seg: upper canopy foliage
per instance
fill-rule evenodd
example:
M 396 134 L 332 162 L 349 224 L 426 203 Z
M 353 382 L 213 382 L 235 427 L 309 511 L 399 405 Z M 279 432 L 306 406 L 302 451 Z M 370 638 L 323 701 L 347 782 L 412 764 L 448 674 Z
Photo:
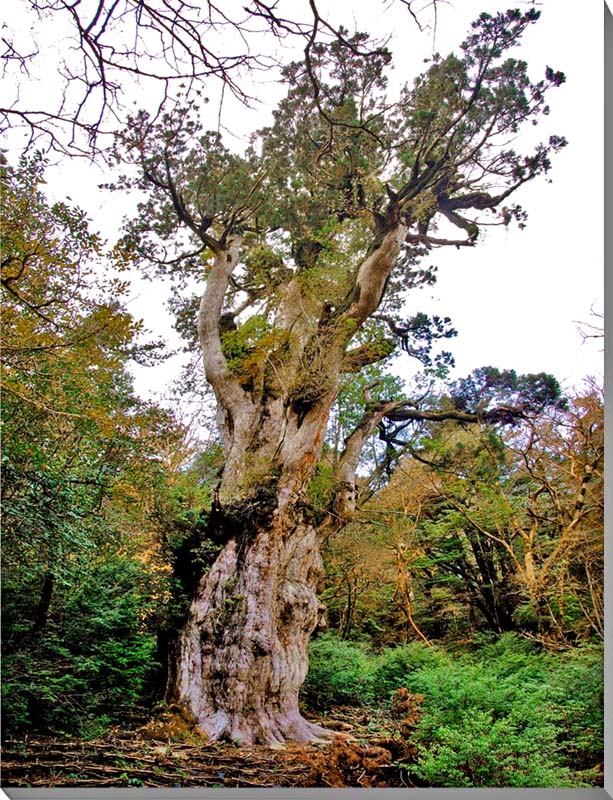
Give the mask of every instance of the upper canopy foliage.
M 481 14 L 457 54 L 433 57 L 427 70 L 393 100 L 386 96 L 390 54 L 385 48 L 366 50 L 366 35 L 343 32 L 332 44 L 310 43 L 303 61 L 290 64 L 283 72 L 289 91 L 273 114 L 272 123 L 256 133 L 243 156 L 229 152 L 218 133 L 204 130 L 201 110 L 192 99 L 157 121 L 144 112 L 137 113 L 115 145 L 116 160 L 139 165 L 138 179 L 123 178 L 114 188 L 137 186 L 147 192 L 136 219 L 129 222 L 123 245 L 160 270 L 183 280 L 189 276 L 206 277 L 208 256 L 224 249 L 232 236 L 242 236 L 242 256 L 230 282 L 224 308 L 235 319 L 247 312 L 268 315 L 272 326 L 281 302 L 287 302 L 287 287 L 299 281 L 301 300 L 313 320 L 341 314 L 355 296 L 357 268 L 390 230 L 402 224 L 407 231 L 377 313 L 365 341 L 392 334 L 390 347 L 380 349 L 382 359 L 390 354 L 394 341 L 426 364 L 433 339 L 455 335 L 448 320 L 430 320 L 423 314 L 404 320 L 397 315 L 406 289 L 434 281 L 434 267 L 418 268 L 419 260 L 432 248 L 444 245 L 473 246 L 483 225 L 497 224 L 489 214 L 498 213 L 498 225 L 517 220 L 522 227 L 526 216 L 521 207 L 505 202 L 521 185 L 550 169 L 550 156 L 566 144 L 563 137 L 553 136 L 526 154 L 514 149 L 519 129 L 547 114 L 546 91 L 565 82 L 563 74 L 548 68 L 543 79 L 531 81 L 526 63 L 511 55 L 526 29 L 539 19 L 539 11 Z M 182 318 L 180 329 L 187 332 L 195 301 L 174 304 Z

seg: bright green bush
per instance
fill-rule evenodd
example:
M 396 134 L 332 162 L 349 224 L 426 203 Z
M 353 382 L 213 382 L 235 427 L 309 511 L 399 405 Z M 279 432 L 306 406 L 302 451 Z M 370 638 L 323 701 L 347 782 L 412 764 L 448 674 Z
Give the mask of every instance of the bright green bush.
M 399 688 L 407 685 L 407 675 L 413 672 L 434 667 L 441 664 L 446 663 L 446 654 L 438 647 L 428 647 L 421 643 L 418 642 L 387 649 L 381 652 L 372 663 L 374 689 L 379 702 L 388 700 L 391 694 Z
M 373 686 L 373 657 L 363 645 L 337 638 L 334 634 L 322 634 L 312 641 L 309 650 L 309 671 L 302 689 L 302 698 L 309 707 L 326 710 L 335 705 L 362 705 L 371 703 L 374 697 Z
M 590 769 L 603 760 L 604 744 L 604 689 L 603 652 L 601 646 L 587 645 L 566 653 L 551 671 L 548 698 L 555 708 L 560 740 L 567 760 L 577 769 Z
M 556 725 L 536 715 L 530 724 L 524 719 L 516 719 L 511 715 L 496 719 L 494 713 L 470 707 L 464 710 L 460 720 L 446 724 L 440 722 L 433 726 L 427 715 L 417 731 L 420 738 L 418 763 L 411 768 L 413 773 L 432 786 L 443 787 L 552 787 L 575 786 L 579 783 L 572 780 L 568 770 L 562 763 L 556 739 Z
M 423 716 L 414 734 L 419 754 L 415 774 L 434 786 L 587 786 L 575 772 L 592 766 L 602 758 L 602 657 L 597 648 L 554 655 L 542 652 L 518 637 L 507 635 L 470 653 L 447 655 L 440 663 L 407 672 L 405 683 L 409 691 L 425 695 Z

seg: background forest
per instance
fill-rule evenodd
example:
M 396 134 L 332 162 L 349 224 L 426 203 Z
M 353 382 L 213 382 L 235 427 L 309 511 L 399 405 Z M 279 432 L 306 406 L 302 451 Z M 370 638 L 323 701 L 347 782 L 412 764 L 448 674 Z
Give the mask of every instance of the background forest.
M 438 341 L 455 337 L 448 318 L 417 316 L 397 333 L 403 353 L 417 359 L 422 370 L 410 386 L 392 374 L 389 342 L 376 324 L 366 327 L 360 346 L 365 362 L 343 372 L 314 476 L 308 485 L 308 521 L 317 527 L 325 570 L 318 592 L 326 611 L 309 645 L 309 672 L 300 697 L 302 713 L 334 721 L 339 708 L 359 709 L 373 732 L 382 714 L 390 722 L 396 768 L 408 786 L 588 786 L 602 783 L 603 740 L 604 400 L 599 380 L 586 378 L 581 388 L 564 392 L 553 375 L 521 375 L 504 365 L 485 366 L 462 378 L 450 379 L 451 354 L 437 351 Z M 209 521 L 224 460 L 221 442 L 193 416 L 137 396 L 132 366 L 162 364 L 165 350 L 126 309 L 135 249 L 103 241 L 77 203 L 52 201 L 44 188 L 48 157 L 33 150 L 2 161 L 2 477 L 3 736 L 9 743 L 33 737 L 96 739 L 118 728 L 131 730 L 164 713 L 169 647 L 185 617 L 196 575 L 209 568 L 221 545 L 211 537 Z M 229 329 L 222 336 L 225 355 L 245 386 L 256 381 L 262 355 L 279 346 L 262 314 Z M 389 412 L 368 435 L 355 475 L 355 511 L 343 526 L 328 522 L 337 472 L 352 434 L 373 411 L 384 406 Z M 248 276 L 272 294 L 286 277 L 273 252 L 255 244 L 247 260 Z M 174 310 L 188 349 L 194 347 L 194 300 L 175 294 Z M 308 273 L 315 296 L 336 281 L 335 250 L 329 246 L 325 271 Z M 188 370 L 182 378 L 183 399 L 212 405 L 199 376 Z M 210 139 L 211 170 L 230 169 L 231 156 Z M 408 262 L 409 283 L 431 285 L 435 275 Z M 174 228 L 164 207 L 152 226 L 158 240 Z M 359 207 L 358 187 L 334 187 L 354 205 Z M 143 214 L 126 234 L 136 240 Z M 347 143 L 344 158 L 362 156 Z M 564 77 L 552 71 L 548 83 L 558 85 Z M 127 190 L 131 179 L 119 180 L 114 190 Z M 587 334 L 601 335 L 597 318 Z M 131 137 L 143 119 L 131 118 Z
M 322 596 L 328 608 L 328 631 L 314 637 L 303 701 L 309 708 L 328 711 L 336 705 L 383 706 L 404 686 L 420 706 L 405 732 L 418 751 L 411 771 L 430 785 L 573 785 L 590 779 L 602 753 L 603 401 L 594 383 L 549 411 L 510 427 L 421 422 L 400 454 L 373 441 L 371 480 L 360 487 L 366 498 L 355 521 L 324 542 L 326 578 Z M 48 204 L 42 191 L 43 161 L 36 157 L 4 168 L 5 216 L 3 246 L 8 277 L 4 304 L 3 597 L 3 729 L 9 738 L 35 733 L 100 735 L 108 726 L 127 723 L 163 699 L 165 663 L 156 655 L 183 599 L 181 555 L 187 546 L 214 546 L 199 538 L 200 515 L 210 504 L 219 458 L 219 447 L 199 441 L 167 412 L 137 399 L 132 390 L 127 361 L 155 357 L 155 348 L 134 345 L 138 326 L 120 309 L 121 267 L 87 270 L 83 263 L 114 263 L 77 208 Z M 329 434 L 324 458 L 312 489 L 315 509 L 337 455 L 335 447 L 362 397 L 349 380 Z M 497 371 L 490 369 L 449 387 L 431 402 L 443 407 L 454 394 L 482 389 Z M 399 462 L 391 478 L 384 477 L 394 457 Z

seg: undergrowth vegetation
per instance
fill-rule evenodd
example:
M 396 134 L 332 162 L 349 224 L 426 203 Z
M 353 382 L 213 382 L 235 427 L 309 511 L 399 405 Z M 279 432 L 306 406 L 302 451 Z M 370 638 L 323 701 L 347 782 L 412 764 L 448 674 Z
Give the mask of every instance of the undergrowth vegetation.
M 83 565 L 79 581 L 56 590 L 49 618 L 41 631 L 33 631 L 29 616 L 28 598 L 17 592 L 15 585 L 3 585 L 3 621 L 10 632 L 4 639 L 2 715 L 4 737 L 21 736 L 25 731 L 80 735 L 86 737 L 101 735 L 112 724 L 124 723 L 145 699 L 157 666 L 154 656 L 156 638 L 147 625 L 147 594 L 151 591 L 152 575 L 139 561 L 113 561 Z
M 406 766 L 412 776 L 427 785 L 446 787 L 494 786 L 523 787 L 555 787 L 592 785 L 595 767 L 603 758 L 603 695 L 602 648 L 598 645 L 588 645 L 553 655 L 510 633 L 497 637 L 480 637 L 470 649 L 461 651 L 414 643 L 374 653 L 364 644 L 339 640 L 328 633 L 311 642 L 309 675 L 302 694 L 305 704 L 326 709 L 338 704 L 361 704 L 367 707 L 389 704 L 397 689 L 406 688 L 410 694 L 423 696 L 420 719 L 410 733 L 418 752 L 414 762 Z

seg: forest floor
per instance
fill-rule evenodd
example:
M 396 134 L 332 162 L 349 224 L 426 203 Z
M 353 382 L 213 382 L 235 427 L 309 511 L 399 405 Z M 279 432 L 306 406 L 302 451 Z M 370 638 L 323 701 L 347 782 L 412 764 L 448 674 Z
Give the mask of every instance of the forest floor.
M 414 751 L 400 734 L 398 722 L 390 717 L 385 711 L 351 707 L 336 707 L 324 716 L 308 715 L 311 719 L 338 733 L 334 740 L 325 744 L 306 744 L 289 743 L 278 748 L 254 746 L 240 748 L 230 744 L 197 741 L 185 731 L 169 731 L 168 726 L 152 723 L 133 730 L 113 728 L 102 738 L 90 740 L 55 737 L 26 738 L 4 742 L 2 758 L 2 787 L 52 787 L 77 786 L 100 787 L 124 786 L 141 787 L 388 787 L 413 786 L 401 764 L 412 761 Z

